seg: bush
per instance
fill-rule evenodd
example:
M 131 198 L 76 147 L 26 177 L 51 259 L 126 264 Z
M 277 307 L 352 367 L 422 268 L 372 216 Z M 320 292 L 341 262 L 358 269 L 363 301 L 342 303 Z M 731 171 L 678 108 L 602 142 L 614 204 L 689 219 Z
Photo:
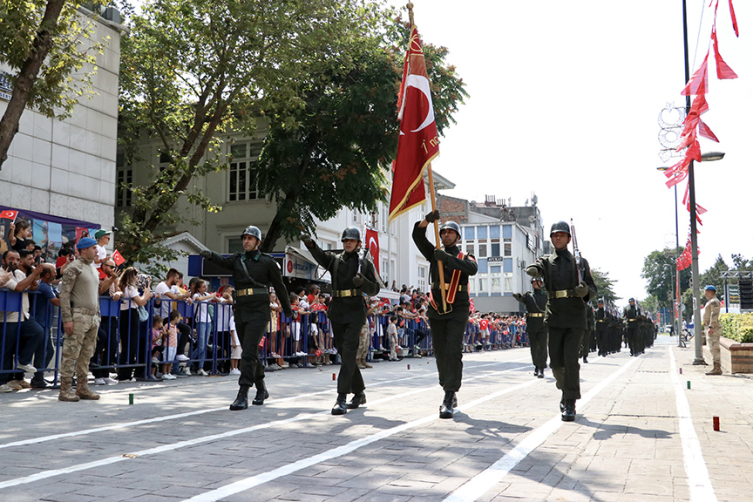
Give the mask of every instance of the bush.
M 720 322 L 722 325 L 722 336 L 740 343 L 753 343 L 753 313 L 747 313 L 743 314 L 720 314 Z

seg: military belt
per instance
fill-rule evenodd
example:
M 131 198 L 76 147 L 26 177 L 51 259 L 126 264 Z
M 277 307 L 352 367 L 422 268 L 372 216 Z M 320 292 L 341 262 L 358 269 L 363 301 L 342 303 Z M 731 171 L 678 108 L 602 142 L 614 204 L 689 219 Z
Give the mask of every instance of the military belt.
M 539 317 L 543 317 L 543 314 L 541 313 L 528 313 L 527 316 L 530 317 L 534 317 L 538 318 Z
M 457 290 L 458 292 L 462 291 L 467 290 L 467 285 L 458 285 Z M 442 289 L 440 284 L 432 284 L 432 289 L 436 289 L 440 290 Z M 449 290 L 450 284 L 445 282 L 444 287 L 445 290 Z
M 71 309 L 73 313 L 78 313 L 86 315 L 100 315 L 99 309 L 91 309 L 79 307 L 74 307 Z
M 574 290 L 558 290 L 553 292 L 556 299 L 558 299 L 576 297 Z
M 604 320 L 597 320 L 597 323 L 603 323 L 607 321 Z
M 263 294 L 267 295 L 270 292 L 265 288 L 246 288 L 248 289 L 236 290 L 237 296 L 249 296 Z
M 638 321 L 638 319 L 628 319 L 629 322 L 633 322 Z
M 359 294 L 358 290 L 356 289 L 352 289 L 348 290 L 336 290 L 333 292 L 333 296 L 336 297 L 347 297 L 358 296 Z

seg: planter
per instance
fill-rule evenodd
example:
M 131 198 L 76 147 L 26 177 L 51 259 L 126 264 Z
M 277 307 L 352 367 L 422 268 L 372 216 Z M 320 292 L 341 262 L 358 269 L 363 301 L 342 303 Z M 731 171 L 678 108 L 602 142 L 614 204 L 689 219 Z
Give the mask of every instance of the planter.
M 721 336 L 720 341 L 720 352 L 722 369 L 724 373 L 753 373 L 753 343 L 740 343 Z M 704 359 L 709 365 L 713 364 L 713 359 L 707 344 L 703 348 Z

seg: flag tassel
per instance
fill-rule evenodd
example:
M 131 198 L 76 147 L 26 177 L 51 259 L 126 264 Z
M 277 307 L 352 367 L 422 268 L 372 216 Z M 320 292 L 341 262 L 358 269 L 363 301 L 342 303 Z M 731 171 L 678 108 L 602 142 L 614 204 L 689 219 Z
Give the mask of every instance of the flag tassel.
M 437 262 L 440 282 L 440 289 L 442 301 L 443 312 L 447 312 L 446 294 L 443 262 L 439 261 Z M 431 164 L 430 162 L 427 167 L 432 208 L 432 212 L 437 210 L 436 200 L 433 179 L 433 172 Z M 436 249 L 441 249 L 441 244 L 438 220 L 434 220 Z

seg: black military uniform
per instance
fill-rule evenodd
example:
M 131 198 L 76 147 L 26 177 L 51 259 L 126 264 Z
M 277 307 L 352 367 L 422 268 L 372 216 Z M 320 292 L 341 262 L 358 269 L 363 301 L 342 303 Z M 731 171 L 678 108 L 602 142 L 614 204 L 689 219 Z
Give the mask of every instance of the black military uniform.
M 544 370 L 547 365 L 547 347 L 548 339 L 546 326 L 544 324 L 544 315 L 548 298 L 547 294 L 541 287 L 541 279 L 532 279 L 531 281 L 534 286 L 533 292 L 527 292 L 522 295 L 518 293 L 513 294 L 516 300 L 525 305 L 527 311 L 526 320 L 526 330 L 529 338 L 532 360 L 535 369 L 534 375 L 540 378 L 544 378 Z M 539 286 L 535 287 L 538 281 Z
M 586 314 L 587 318 L 586 323 L 586 328 L 584 332 L 581 350 L 581 355 L 584 363 L 588 363 L 587 358 L 591 348 L 592 339 L 594 338 L 594 323 L 595 319 L 593 307 L 588 303 L 586 306 Z
M 608 344 L 608 331 L 609 315 L 604 308 L 604 301 L 600 299 L 598 302 L 598 309 L 594 312 L 595 322 L 595 334 L 597 343 L 598 353 L 599 356 L 606 356 L 610 351 Z
M 412 237 L 420 252 L 430 263 L 431 292 L 432 298 L 427 315 L 430 324 L 440 384 L 446 392 L 440 410 L 439 418 L 452 418 L 457 403 L 456 392 L 460 389 L 462 378 L 462 358 L 463 338 L 470 313 L 470 298 L 468 292 L 468 277 L 477 274 L 478 266 L 472 255 L 466 255 L 462 258 L 458 257 L 460 250 L 457 244 L 461 236 L 460 228 L 456 222 L 448 221 L 441 226 L 440 235 L 453 231 L 457 234 L 454 239 L 447 233 L 449 245 L 437 250 L 426 238 L 426 226 L 422 227 L 422 222 L 417 222 L 414 227 Z M 450 284 L 453 272 L 459 271 L 458 285 L 453 302 L 447 302 L 447 311 L 443 307 L 438 261 L 442 261 L 447 296 L 451 296 Z M 427 224 L 439 219 L 439 212 L 435 211 L 424 218 Z
M 533 277 L 543 277 L 549 296 L 544 319 L 548 329 L 550 366 L 557 382 L 557 388 L 563 391 L 560 406 L 563 421 L 573 421 L 575 417 L 575 401 L 581 397 L 579 375 L 579 353 L 587 321 L 585 305 L 591 296 L 595 296 L 597 292 L 587 260 L 581 258 L 576 265 L 576 258 L 565 248 L 555 249 L 555 253 L 538 259 L 535 263 L 526 268 L 526 272 Z M 569 225 L 561 220 L 553 225 L 550 232 L 550 238 L 556 233 L 567 233 L 569 242 L 571 235 Z M 580 282 L 577 281 L 580 271 Z
M 358 247 L 353 251 L 336 254 L 325 252 L 308 236 L 304 235 L 302 239 L 318 263 L 330 272 L 333 290 L 328 315 L 334 335 L 334 343 L 342 361 L 337 384 L 338 397 L 335 405 L 332 409 L 332 415 L 344 415 L 348 408 L 353 409 L 366 402 L 364 390 L 365 385 L 356 360 L 361 331 L 366 320 L 367 308 L 363 295 L 372 296 L 377 294 L 380 288 L 374 265 L 370 260 L 359 258 Z M 341 241 L 354 239 L 361 243 L 360 229 L 351 227 L 344 230 Z M 346 406 L 347 393 L 356 394 Z
M 212 251 L 204 251 L 200 254 L 206 259 L 213 262 L 222 268 L 232 271 L 235 288 L 235 301 L 233 307 L 237 331 L 242 347 L 239 382 L 240 388 L 237 398 L 230 407 L 231 410 L 247 409 L 247 396 L 249 387 L 255 384 L 257 391 L 256 396 L 253 401 L 253 405 L 261 405 L 269 395 L 264 383 L 265 369 L 258 356 L 259 344 L 267 329 L 271 316 L 269 292 L 269 285 L 273 286 L 287 316 L 293 316 L 288 296 L 279 267 L 272 256 L 260 252 L 257 245 L 255 250 L 224 257 Z M 255 237 L 260 244 L 262 235 L 258 227 L 250 226 L 244 230 L 241 238 L 247 235 Z
M 630 303 L 629 307 L 625 309 L 625 315 L 628 345 L 629 345 L 631 356 L 637 356 L 643 353 L 642 340 L 639 327 L 641 313 L 636 305 L 634 299 L 630 298 Z

